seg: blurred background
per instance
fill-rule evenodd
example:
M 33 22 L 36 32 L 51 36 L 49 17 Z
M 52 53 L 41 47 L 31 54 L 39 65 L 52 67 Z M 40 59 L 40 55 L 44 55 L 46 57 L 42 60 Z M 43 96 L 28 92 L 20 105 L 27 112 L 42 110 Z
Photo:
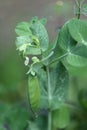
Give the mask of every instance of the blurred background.
M 50 41 L 54 39 L 56 37 L 58 28 L 62 26 L 66 21 L 75 16 L 74 13 L 74 8 L 75 0 L 65 0 L 59 1 L 61 0 L 1 0 L 0 3 L 0 130 L 21 130 L 25 128 L 27 124 L 24 121 L 28 120 L 28 113 L 26 97 L 27 78 L 26 71 L 27 73 L 27 68 L 25 68 L 23 59 L 20 57 L 16 49 L 15 42 L 16 36 L 15 31 L 14 31 L 17 24 L 18 23 L 22 21 L 29 21 L 33 16 L 37 16 L 40 18 L 44 17 L 47 18 L 47 28 L 50 39 Z M 87 67 L 83 68 L 79 68 L 79 70 L 76 69 L 78 68 L 70 68 L 70 74 L 72 78 L 71 79 L 70 86 L 72 86 L 69 90 L 69 99 L 72 101 L 77 103 L 78 98 L 77 96 L 80 90 L 87 87 Z M 87 98 L 86 95 L 85 93 L 85 98 Z M 15 123 L 17 124 L 15 127 Z M 82 129 L 85 130 L 87 129 Z

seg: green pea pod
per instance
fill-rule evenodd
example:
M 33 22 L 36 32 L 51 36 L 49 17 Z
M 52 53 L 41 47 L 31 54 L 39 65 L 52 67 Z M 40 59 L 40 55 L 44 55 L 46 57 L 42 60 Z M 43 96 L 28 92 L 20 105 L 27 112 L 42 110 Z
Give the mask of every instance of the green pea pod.
M 30 106 L 33 112 L 36 112 L 39 106 L 40 98 L 40 90 L 37 76 L 35 76 L 29 75 L 28 84 L 28 90 L 29 98 Z

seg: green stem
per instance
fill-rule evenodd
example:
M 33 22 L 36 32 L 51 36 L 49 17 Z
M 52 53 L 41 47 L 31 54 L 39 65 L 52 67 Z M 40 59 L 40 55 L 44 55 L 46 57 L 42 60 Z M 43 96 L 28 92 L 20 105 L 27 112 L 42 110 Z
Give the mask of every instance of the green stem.
M 70 101 L 66 101 L 64 104 L 70 108 L 74 110 L 74 109 L 80 112 L 82 111 L 82 108 L 79 106 L 81 105 L 79 105 L 74 102 Z
M 66 53 L 60 56 L 61 57 L 56 58 L 50 62 L 50 64 L 55 63 L 55 62 L 60 60 L 67 56 L 69 53 Z
M 76 10 L 78 10 L 77 14 L 77 18 L 80 19 L 81 11 L 81 4 L 80 0 L 76 0 L 77 7 L 78 9 Z
M 48 84 L 48 99 L 49 107 L 52 99 L 51 90 L 51 88 L 50 77 L 50 73 L 49 66 L 46 67 L 47 72 L 47 76 Z M 49 108 L 48 115 L 48 130 L 52 130 L 52 112 Z
M 79 1 L 78 12 L 78 19 L 80 19 L 81 8 L 80 3 Z
M 48 84 L 48 95 L 49 105 L 50 107 L 50 102 L 52 98 L 51 93 L 51 88 L 50 77 L 50 73 L 49 66 L 47 66 L 47 72 Z
M 52 130 L 52 113 L 49 109 L 48 116 L 48 130 Z

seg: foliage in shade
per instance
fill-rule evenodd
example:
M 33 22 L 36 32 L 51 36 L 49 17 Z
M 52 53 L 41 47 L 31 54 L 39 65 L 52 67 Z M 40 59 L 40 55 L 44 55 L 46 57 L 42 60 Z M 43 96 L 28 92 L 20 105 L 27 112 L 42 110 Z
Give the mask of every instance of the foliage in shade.
M 54 128 L 58 128 L 62 129 L 68 126 L 70 122 L 70 117 L 68 108 L 65 106 L 61 106 L 61 108 L 54 111 L 53 112 L 53 126 Z
M 26 107 L 21 106 L 23 105 L 13 104 L 12 104 L 0 103 L 0 129 L 3 130 L 9 129 L 10 130 L 10 129 L 15 130 L 20 130 L 18 129 L 23 130 L 27 127 L 27 120 L 29 119 L 29 115 L 27 110 Z
M 40 130 L 37 125 L 38 124 L 36 124 L 33 122 L 29 121 L 29 126 L 28 130 Z
M 84 89 L 80 90 L 78 97 L 80 103 L 82 107 L 86 110 L 87 108 L 87 89 Z
M 46 129 L 47 127 L 47 116 L 39 116 L 38 118 L 33 120 L 34 121 L 28 121 L 28 123 L 29 125 L 27 130 L 48 130 Z

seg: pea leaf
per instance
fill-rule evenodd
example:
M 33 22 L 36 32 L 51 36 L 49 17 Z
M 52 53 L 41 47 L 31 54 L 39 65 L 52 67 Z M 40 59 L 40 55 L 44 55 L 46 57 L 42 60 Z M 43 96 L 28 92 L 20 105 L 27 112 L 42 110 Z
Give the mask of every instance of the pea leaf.
M 54 128 L 60 128 L 60 129 L 64 128 L 68 126 L 70 122 L 70 117 L 68 109 L 66 106 L 62 106 L 61 108 L 54 111 L 53 112 L 53 124 Z
M 42 51 L 43 51 L 47 50 L 49 42 L 49 40 L 48 36 L 47 31 L 42 23 L 43 22 L 37 19 L 39 18 L 35 17 L 31 19 L 30 24 L 31 22 L 30 28 L 32 32 L 32 34 L 36 36 L 39 40 Z
M 60 108 L 62 103 L 65 102 L 67 96 L 68 84 L 69 78 L 68 73 L 65 67 L 64 67 L 62 63 L 58 63 L 55 67 L 51 72 L 50 74 L 51 82 L 51 95 L 52 93 L 51 108 L 53 110 L 59 108 Z
M 26 54 L 27 55 L 31 55 L 29 54 L 34 55 L 40 55 L 41 53 L 41 52 L 40 48 L 39 48 L 32 46 L 28 46 L 26 49 L 25 55 Z
M 87 4 L 84 4 L 82 10 L 83 8 L 84 13 L 87 14 Z
M 39 105 L 40 99 L 40 90 L 38 81 L 37 76 L 35 76 L 29 75 L 28 85 L 29 93 L 29 98 L 31 107 L 33 111 L 36 111 Z
M 73 66 L 78 67 L 82 67 L 87 66 L 87 58 L 84 58 L 80 56 L 72 54 L 71 54 L 67 56 L 67 62 Z
M 47 50 L 49 42 L 48 33 L 47 35 L 47 30 L 46 30 L 44 25 L 46 24 L 46 19 L 42 18 L 44 19 L 37 20 L 39 19 L 36 17 L 35 17 L 31 19 L 29 23 L 27 22 L 22 22 L 17 25 L 15 30 L 18 36 L 19 34 L 19 37 L 17 37 L 16 44 L 16 45 L 19 51 L 24 51 L 22 52 L 26 55 L 29 54 L 38 55 L 36 54 L 41 54 L 41 50 L 43 51 Z M 27 52 L 26 50 L 27 48 Z
M 87 23 L 81 20 L 75 19 L 73 19 L 69 21 L 68 25 L 69 31 L 73 39 L 75 39 L 78 43 L 82 43 L 83 45 L 87 45 Z
M 46 25 L 47 21 L 47 19 L 46 18 L 42 18 L 41 20 L 40 18 L 40 22 L 44 25 Z
M 66 58 L 65 58 L 70 65 L 77 67 L 82 67 L 87 66 L 87 46 L 82 45 L 80 45 L 76 47 L 75 46 L 74 50 L 71 51 Z
M 68 73 L 66 69 L 65 68 L 62 63 L 57 64 L 55 67 L 54 65 L 54 69 L 52 68 L 50 68 L 49 77 L 50 75 L 49 79 L 50 77 L 50 85 L 49 87 L 48 84 L 48 79 L 47 74 L 45 70 L 41 68 L 40 70 L 36 72 L 38 77 L 41 91 L 41 98 L 40 107 L 42 108 L 46 107 L 44 108 L 49 108 L 53 110 L 58 109 L 56 108 L 60 108 L 60 107 L 64 101 L 65 101 L 67 96 L 68 82 Z M 51 99 L 49 99 L 49 90 L 48 88 L 50 87 L 50 93 Z
M 75 40 L 72 38 L 70 32 L 69 34 L 69 29 L 68 27 L 70 23 L 72 20 L 68 22 L 64 24 L 64 25 L 60 31 L 57 45 L 58 46 L 63 50 L 63 54 L 65 55 L 66 54 L 65 58 L 64 58 L 68 63 L 69 64 L 76 67 L 82 67 L 87 65 L 87 47 L 84 45 L 80 43 L 77 44 Z M 86 23 L 84 20 L 84 24 Z
M 27 130 L 39 130 L 39 129 L 36 123 L 31 121 L 29 121 L 29 129 Z
M 58 37 L 56 41 L 56 46 L 54 50 L 54 54 L 52 58 L 50 58 L 54 60 L 52 61 L 58 61 L 55 59 L 58 59 L 59 57 L 59 60 L 61 56 L 62 58 L 66 56 L 69 52 L 69 51 L 75 47 L 77 43 L 76 42 L 71 36 L 68 29 L 68 22 L 66 22 L 60 30 L 59 35 L 58 33 Z
M 57 43 L 57 49 L 60 45 L 60 48 L 62 48 L 62 50 L 66 52 L 67 50 L 67 52 L 73 48 L 74 46 L 75 48 L 76 42 L 75 41 L 71 36 L 68 29 L 68 23 L 70 22 L 68 22 L 64 24 L 59 33 L 59 35 Z
M 36 43 L 33 39 L 33 36 L 32 35 L 30 36 L 20 36 L 16 38 L 16 44 L 17 48 L 19 51 L 23 51 L 24 54 L 28 55 L 29 54 L 33 55 L 37 55 L 41 54 L 41 52 L 40 48 L 37 43 L 37 41 Z
M 23 22 L 19 23 L 16 27 L 15 31 L 17 35 L 21 36 L 25 36 L 24 35 L 26 36 L 27 34 L 28 36 L 31 34 L 31 30 L 29 28 L 29 23 L 27 22 Z

